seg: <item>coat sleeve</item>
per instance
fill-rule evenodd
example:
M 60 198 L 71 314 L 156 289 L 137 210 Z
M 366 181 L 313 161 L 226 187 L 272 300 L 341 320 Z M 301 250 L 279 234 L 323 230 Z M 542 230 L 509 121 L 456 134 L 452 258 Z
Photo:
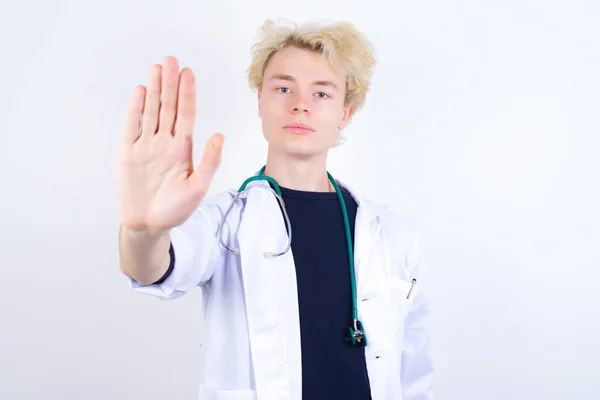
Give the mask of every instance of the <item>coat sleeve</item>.
M 124 275 L 126 280 L 133 291 L 165 300 L 178 298 L 210 280 L 214 271 L 222 265 L 225 259 L 224 248 L 219 244 L 218 231 L 223 216 L 232 199 L 228 193 L 224 193 L 205 200 L 183 224 L 170 230 L 171 246 L 171 265 L 167 274 L 154 284 L 142 285 L 129 276 Z
M 430 346 L 430 309 L 427 294 L 428 280 L 423 270 L 420 252 L 420 241 L 417 233 L 410 236 L 408 248 L 405 253 L 408 276 L 417 279 L 418 290 L 415 290 L 413 300 L 405 321 L 404 329 L 398 332 L 398 341 L 402 343 L 401 350 L 402 365 L 401 374 L 401 383 L 403 395 L 403 400 L 428 400 L 433 398 L 433 381 L 434 369 Z

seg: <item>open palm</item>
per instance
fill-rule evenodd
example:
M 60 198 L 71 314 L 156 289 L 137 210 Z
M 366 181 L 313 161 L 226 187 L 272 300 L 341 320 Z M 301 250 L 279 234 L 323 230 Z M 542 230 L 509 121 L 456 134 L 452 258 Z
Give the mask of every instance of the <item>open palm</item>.
M 117 197 L 121 222 L 126 227 L 133 230 L 146 230 L 154 232 L 161 232 L 181 224 L 190 216 L 204 198 L 220 162 L 223 138 L 220 134 L 213 135 L 207 142 L 203 156 L 198 166 L 194 169 L 192 157 L 193 143 L 193 132 L 196 115 L 196 91 L 194 73 L 186 67 L 180 73 L 177 59 L 169 56 L 165 58 L 164 65 L 157 64 L 152 67 L 147 88 L 143 86 L 136 86 L 129 105 L 122 142 L 119 149 L 117 163 Z

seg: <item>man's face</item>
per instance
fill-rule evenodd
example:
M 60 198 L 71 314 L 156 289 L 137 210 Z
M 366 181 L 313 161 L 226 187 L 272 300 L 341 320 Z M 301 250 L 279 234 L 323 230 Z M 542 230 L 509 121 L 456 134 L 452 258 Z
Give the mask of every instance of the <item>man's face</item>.
M 263 133 L 271 148 L 294 157 L 304 158 L 325 153 L 336 143 L 339 130 L 345 126 L 352 112 L 345 104 L 346 85 L 344 77 L 337 73 L 322 54 L 289 46 L 273 55 L 264 73 L 263 85 L 258 95 L 259 115 L 262 120 Z M 305 124 L 310 129 L 300 129 L 293 125 Z

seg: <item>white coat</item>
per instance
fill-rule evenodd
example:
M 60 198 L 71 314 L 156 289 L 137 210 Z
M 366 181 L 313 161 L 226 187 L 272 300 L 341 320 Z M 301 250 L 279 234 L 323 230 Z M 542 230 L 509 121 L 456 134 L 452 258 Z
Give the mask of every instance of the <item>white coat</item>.
M 205 338 L 198 399 L 205 400 L 302 400 L 300 333 L 295 268 L 292 250 L 280 257 L 264 258 L 264 251 L 282 251 L 288 243 L 284 220 L 276 199 L 266 181 L 253 181 L 228 215 L 223 236 L 229 246 L 239 247 L 241 254 L 237 256 L 220 245 L 217 233 L 224 214 L 236 193 L 234 189 L 206 199 L 186 222 L 170 231 L 176 262 L 171 275 L 161 284 L 143 286 L 127 277 L 133 290 L 163 299 L 174 299 L 198 287 L 202 288 L 205 314 Z M 358 313 L 367 337 L 366 362 L 373 400 L 427 400 L 432 398 L 433 368 L 429 348 L 429 312 L 419 268 L 417 235 L 399 216 L 386 207 L 364 199 L 343 183 L 338 182 L 352 194 L 358 204 L 355 228 L 355 261 Z M 407 300 L 413 277 L 418 280 Z

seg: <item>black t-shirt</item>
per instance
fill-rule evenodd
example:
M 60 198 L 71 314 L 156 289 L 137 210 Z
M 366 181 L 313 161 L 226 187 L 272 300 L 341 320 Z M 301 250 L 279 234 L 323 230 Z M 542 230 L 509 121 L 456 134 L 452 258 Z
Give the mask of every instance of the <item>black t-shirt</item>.
M 352 322 L 352 305 L 350 275 L 346 235 L 341 207 L 336 193 L 320 193 L 299 191 L 281 188 L 283 197 L 292 227 L 292 249 L 296 268 L 301 338 L 303 400 L 370 400 L 370 387 L 367 372 L 363 346 L 353 346 L 347 340 L 348 328 Z M 348 192 L 341 187 L 347 210 L 353 244 L 357 204 Z
M 366 366 L 363 346 L 352 346 L 347 340 L 348 328 L 352 322 L 352 305 L 350 275 L 346 235 L 341 207 L 336 193 L 315 193 L 281 188 L 282 193 L 292 228 L 292 250 L 296 269 L 301 339 L 303 400 L 371 400 L 370 387 Z M 353 245 L 357 204 L 346 189 L 341 188 L 347 209 Z M 168 271 L 157 283 L 164 281 L 173 270 L 175 257 L 172 245 L 170 249 L 171 261 Z

